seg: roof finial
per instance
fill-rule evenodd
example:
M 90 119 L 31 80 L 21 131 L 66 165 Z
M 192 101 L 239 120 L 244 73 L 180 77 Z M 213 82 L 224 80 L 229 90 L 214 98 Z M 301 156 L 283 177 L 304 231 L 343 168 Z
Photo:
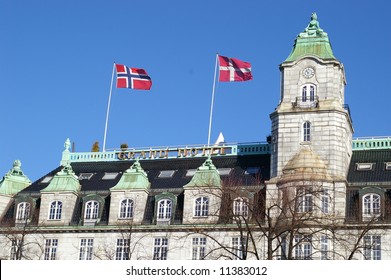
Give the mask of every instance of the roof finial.
M 304 32 L 299 34 L 300 37 L 308 37 L 323 36 L 324 34 L 323 29 L 320 28 L 319 23 L 317 19 L 317 15 L 316 12 L 313 12 L 311 16 L 311 20 L 306 28 L 305 28 Z

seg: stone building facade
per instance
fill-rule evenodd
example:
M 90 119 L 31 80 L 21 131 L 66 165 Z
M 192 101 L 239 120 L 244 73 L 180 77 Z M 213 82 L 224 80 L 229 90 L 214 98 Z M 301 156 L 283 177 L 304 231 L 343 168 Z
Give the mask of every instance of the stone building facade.
M 65 143 L 60 166 L 32 183 L 24 174 L 19 160 L 13 166 L 0 182 L 0 238 L 2 246 L 0 253 L 1 259 L 86 260 L 112 259 L 117 260 L 136 259 L 175 260 L 222 259 L 391 259 L 391 138 L 352 139 L 353 129 L 349 107 L 345 104 L 344 93 L 346 82 L 343 64 L 334 56 L 327 33 L 320 28 L 315 12 L 309 24 L 296 38 L 292 52 L 280 66 L 281 76 L 281 99 L 275 111 L 270 114 L 271 122 L 270 136 L 264 143 L 219 143 L 213 146 L 203 146 L 140 150 L 119 149 L 113 152 L 71 153 L 69 138 Z

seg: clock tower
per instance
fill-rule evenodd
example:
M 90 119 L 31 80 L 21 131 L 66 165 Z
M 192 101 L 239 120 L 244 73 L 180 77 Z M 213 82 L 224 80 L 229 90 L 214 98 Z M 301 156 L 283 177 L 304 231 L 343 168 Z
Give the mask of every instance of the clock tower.
M 275 110 L 270 116 L 272 124 L 271 163 L 271 182 L 279 180 L 287 171 L 292 172 L 292 166 L 296 166 L 295 159 L 303 159 L 310 155 L 311 159 L 307 159 L 307 163 L 301 162 L 311 169 L 311 164 L 317 165 L 313 161 L 320 161 L 322 166 L 322 172 L 327 173 L 328 180 L 341 182 L 346 180 L 349 165 L 352 153 L 352 139 L 353 129 L 349 111 L 344 99 L 344 90 L 346 83 L 343 64 L 335 58 L 326 32 L 320 28 L 317 15 L 313 12 L 309 24 L 296 38 L 292 51 L 286 60 L 280 65 L 281 77 L 281 85 L 280 102 Z

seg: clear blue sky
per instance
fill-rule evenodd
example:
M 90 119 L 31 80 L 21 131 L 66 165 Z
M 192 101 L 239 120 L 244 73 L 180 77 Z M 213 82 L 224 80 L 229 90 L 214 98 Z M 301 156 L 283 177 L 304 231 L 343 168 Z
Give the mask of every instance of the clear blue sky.
M 0 90 L 1 94 L 0 177 L 7 173 L 15 159 L 21 160 L 24 173 L 33 181 L 44 175 L 59 165 L 64 142 L 69 137 L 75 144 L 76 151 L 90 151 L 93 143 L 98 140 L 102 149 L 105 122 L 113 62 L 146 70 L 154 82 L 151 91 L 136 91 L 128 89 L 113 89 L 106 148 L 116 148 L 125 143 L 132 147 L 169 146 L 207 143 L 210 107 L 216 53 L 252 63 L 254 80 L 242 83 L 220 83 L 216 92 L 211 139 L 213 143 L 221 130 L 227 142 L 250 142 L 263 141 L 270 132 L 270 114 L 278 104 L 280 93 L 279 65 L 289 56 L 295 38 L 308 24 L 312 11 L 317 13 L 320 26 L 329 36 L 335 56 L 344 64 L 347 78 L 346 101 L 350 106 L 356 137 L 391 135 L 390 115 L 391 93 L 390 86 L 391 44 L 390 1 L 357 1 L 303 1 L 216 0 L 212 1 L 128 1 L 89 1 L 72 0 L 64 1 L 0 1 Z

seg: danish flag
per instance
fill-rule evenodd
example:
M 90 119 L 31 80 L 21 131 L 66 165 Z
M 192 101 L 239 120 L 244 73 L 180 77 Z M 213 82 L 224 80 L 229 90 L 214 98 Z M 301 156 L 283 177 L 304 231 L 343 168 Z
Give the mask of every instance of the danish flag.
M 131 68 L 124 65 L 116 64 L 117 78 L 117 88 L 128 88 L 146 90 L 150 90 L 150 89 L 152 85 L 152 81 L 145 70 L 143 69 L 135 68 Z
M 235 58 L 230 58 L 219 55 L 219 81 L 223 82 L 244 81 L 252 80 L 251 63 L 242 61 Z

